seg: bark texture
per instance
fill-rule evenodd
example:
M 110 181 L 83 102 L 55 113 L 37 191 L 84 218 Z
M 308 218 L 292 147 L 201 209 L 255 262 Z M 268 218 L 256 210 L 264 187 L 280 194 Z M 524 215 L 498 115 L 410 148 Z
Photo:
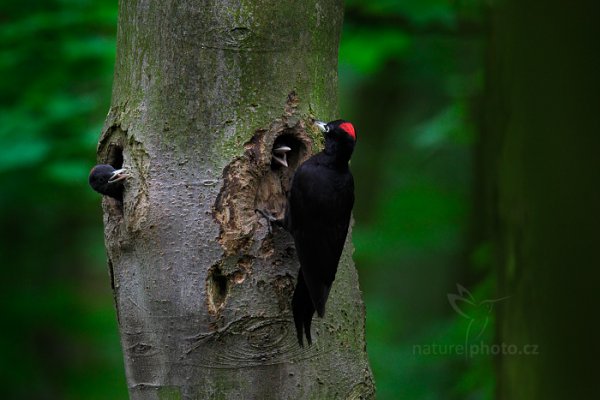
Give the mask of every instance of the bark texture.
M 500 296 L 511 296 L 497 305 L 498 342 L 515 346 L 517 352 L 528 350 L 534 354 L 503 354 L 498 357 L 497 398 L 502 400 L 539 399 L 583 399 L 598 397 L 598 358 L 600 354 L 597 300 L 600 262 L 598 243 L 600 188 L 598 184 L 600 136 L 600 125 L 597 110 L 600 90 L 598 55 L 589 51 L 597 44 L 599 32 L 597 3 L 590 1 L 568 3 L 556 0 L 541 2 L 506 0 L 496 9 L 492 35 L 489 70 L 487 135 L 483 139 L 486 173 L 486 194 L 490 212 L 488 216 L 490 231 L 497 250 L 496 266 L 498 272 Z
M 259 0 L 167 1 L 121 0 L 119 13 L 118 44 L 112 104 L 98 148 L 98 160 L 129 168 L 135 176 L 127 182 L 122 206 L 109 198 L 104 200 L 105 239 L 131 399 L 221 398 L 226 399 L 316 399 L 373 397 L 374 389 L 366 355 L 364 333 L 364 308 L 348 241 L 330 297 L 326 318 L 314 322 L 315 345 L 302 349 L 297 344 L 289 305 L 299 266 L 291 237 L 281 229 L 269 234 L 265 223 L 253 211 L 258 206 L 281 212 L 292 171 L 321 145 L 309 122 L 313 116 L 326 120 L 337 118 L 337 51 L 343 12 L 341 0 L 313 0 L 298 2 Z M 293 144 L 289 170 L 271 167 L 270 154 L 274 141 L 283 136 Z

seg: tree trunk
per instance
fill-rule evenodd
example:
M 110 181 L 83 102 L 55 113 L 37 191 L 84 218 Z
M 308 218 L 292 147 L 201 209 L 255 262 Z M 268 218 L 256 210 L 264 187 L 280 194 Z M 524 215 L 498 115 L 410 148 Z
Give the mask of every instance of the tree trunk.
M 299 267 L 291 236 L 278 228 L 269 233 L 266 224 L 253 211 L 258 207 L 282 213 L 292 171 L 321 145 L 310 122 L 312 117 L 328 120 L 337 117 L 337 51 L 342 20 L 341 0 L 287 2 L 251 0 L 158 2 L 121 0 L 119 12 L 118 45 L 112 104 L 99 145 L 99 160 L 130 169 L 134 175 L 126 185 L 123 204 L 104 199 L 105 236 L 130 395 L 132 399 L 193 398 L 296 399 L 373 398 L 374 388 L 366 356 L 364 333 L 364 309 L 351 256 L 352 248 L 349 238 L 331 294 L 326 317 L 314 321 L 315 345 L 301 348 L 297 344 L 290 309 L 291 296 Z M 270 154 L 275 138 L 282 136 L 291 144 L 290 169 L 272 167 Z
M 598 314 L 597 303 L 600 259 L 598 249 L 600 190 L 598 185 L 600 136 L 598 110 L 600 87 L 598 77 L 598 58 L 592 51 L 598 40 L 597 3 L 589 1 L 569 3 L 555 0 L 537 3 L 508 0 L 495 12 L 490 59 L 488 101 L 489 116 L 484 144 L 487 163 L 487 201 L 490 206 L 490 226 L 499 257 L 496 261 L 499 280 L 499 295 L 510 297 L 497 305 L 498 339 L 506 348 L 498 359 L 498 399 L 579 399 L 598 398 Z

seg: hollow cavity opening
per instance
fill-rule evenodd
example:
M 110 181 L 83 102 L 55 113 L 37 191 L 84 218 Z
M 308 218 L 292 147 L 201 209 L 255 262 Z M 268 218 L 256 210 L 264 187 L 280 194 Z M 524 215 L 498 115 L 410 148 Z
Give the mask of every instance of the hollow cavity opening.
M 282 163 L 278 162 L 273 158 L 271 164 L 271 169 L 275 170 L 279 170 L 283 168 L 288 168 L 293 171 L 298 167 L 300 161 L 305 157 L 307 150 L 305 144 L 300 140 L 291 132 L 284 132 L 275 139 L 272 150 L 272 154 L 277 155 L 280 157 L 284 157 L 287 163 L 287 167 L 285 167 Z M 290 150 L 283 153 L 277 153 L 277 150 L 282 148 L 289 148 Z
M 222 272 L 219 266 L 213 266 L 209 271 L 207 282 L 207 297 L 209 309 L 213 314 L 220 310 L 223 306 L 227 297 L 229 288 L 229 280 Z
M 116 169 L 122 169 L 124 161 L 123 150 L 122 146 L 116 143 L 111 143 L 109 146 L 107 158 L 106 163 L 110 165 Z M 118 206 L 121 213 L 123 212 L 123 198 L 124 186 L 122 182 L 115 187 L 116 193 L 115 197 L 120 203 Z
M 123 148 L 119 145 L 115 143 L 111 143 L 109 146 L 108 154 L 107 158 L 106 163 L 110 165 L 114 168 L 119 169 L 123 167 L 124 160 L 123 153 Z

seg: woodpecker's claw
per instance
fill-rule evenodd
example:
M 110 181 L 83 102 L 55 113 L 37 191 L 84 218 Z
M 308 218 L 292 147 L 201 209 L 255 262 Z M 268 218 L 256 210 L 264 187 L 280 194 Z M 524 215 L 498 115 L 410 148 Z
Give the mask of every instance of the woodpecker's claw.
M 283 145 L 273 149 L 272 153 L 272 157 L 274 161 L 284 166 L 284 167 L 288 167 L 287 157 L 287 153 L 292 150 L 290 147 Z
M 124 180 L 130 177 L 130 175 L 128 174 L 126 169 L 122 168 L 114 171 L 108 181 L 110 183 L 114 183 L 119 181 Z
M 268 211 L 259 209 L 255 209 L 254 211 L 259 214 L 268 221 L 268 231 L 270 235 L 272 232 L 272 225 L 274 224 L 280 226 L 282 226 L 282 220 L 277 219 L 275 216 Z
M 259 214 L 263 217 L 270 223 L 277 221 L 277 218 L 273 216 L 270 212 L 264 210 L 256 209 L 254 211 Z

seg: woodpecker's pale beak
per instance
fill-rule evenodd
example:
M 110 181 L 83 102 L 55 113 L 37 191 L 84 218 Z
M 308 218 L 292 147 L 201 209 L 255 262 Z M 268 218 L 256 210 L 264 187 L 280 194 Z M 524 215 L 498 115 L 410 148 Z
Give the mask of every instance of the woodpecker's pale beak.
M 129 178 L 130 176 L 127 172 L 127 170 L 123 168 L 124 169 L 119 169 L 114 171 L 108 181 L 109 183 L 113 183 Z
M 280 164 L 285 167 L 288 167 L 287 157 L 287 153 L 292 150 L 291 149 L 290 147 L 283 145 L 273 149 L 272 153 L 272 157 L 274 161 Z
M 329 130 L 327 124 L 327 123 L 320 121 L 314 121 L 314 123 L 321 131 L 321 132 L 325 133 Z

